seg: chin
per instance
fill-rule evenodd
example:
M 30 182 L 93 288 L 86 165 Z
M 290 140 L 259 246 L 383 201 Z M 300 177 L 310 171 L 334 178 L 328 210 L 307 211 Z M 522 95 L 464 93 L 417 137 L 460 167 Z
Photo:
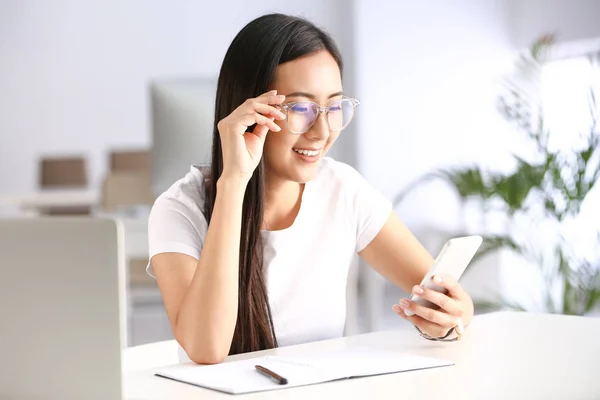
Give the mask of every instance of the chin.
M 313 164 L 305 166 L 300 167 L 296 167 L 291 170 L 289 176 L 290 180 L 295 182 L 302 183 L 306 183 L 314 179 L 318 172 L 321 161 L 320 160 Z

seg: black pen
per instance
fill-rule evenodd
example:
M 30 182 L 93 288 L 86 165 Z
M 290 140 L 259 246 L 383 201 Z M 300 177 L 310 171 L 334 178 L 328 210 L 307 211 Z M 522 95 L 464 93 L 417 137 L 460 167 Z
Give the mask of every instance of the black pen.
M 266 368 L 259 365 L 255 365 L 256 370 L 265 375 L 275 380 L 278 384 L 283 385 L 287 384 L 288 383 L 287 379 L 282 377 L 274 372 Z

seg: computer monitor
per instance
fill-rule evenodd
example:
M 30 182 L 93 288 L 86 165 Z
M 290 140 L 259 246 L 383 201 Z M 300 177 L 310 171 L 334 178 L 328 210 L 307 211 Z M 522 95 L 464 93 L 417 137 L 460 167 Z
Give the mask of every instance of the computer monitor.
M 150 86 L 152 130 L 151 172 L 151 183 L 153 194 L 158 195 L 166 190 L 176 181 L 181 178 L 188 172 L 192 164 L 210 164 L 214 118 L 214 107 L 217 83 L 217 78 L 195 78 L 193 79 L 176 79 L 156 81 L 152 82 Z

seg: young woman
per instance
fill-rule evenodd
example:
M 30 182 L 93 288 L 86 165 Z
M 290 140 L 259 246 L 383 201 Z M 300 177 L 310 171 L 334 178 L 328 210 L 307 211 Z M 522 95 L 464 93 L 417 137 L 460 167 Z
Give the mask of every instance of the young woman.
M 216 96 L 212 164 L 207 168 L 192 166 L 191 171 L 157 199 L 149 217 L 150 273 L 156 276 L 175 338 L 194 363 L 220 363 L 227 355 L 342 336 L 345 322 L 347 273 L 352 257 L 357 253 L 372 267 L 398 287 L 416 293 L 440 306 L 439 311 L 423 307 L 404 299 L 392 308 L 399 316 L 411 321 L 426 338 L 441 338 L 469 324 L 473 314 L 473 303 L 457 282 L 445 277 L 440 283 L 450 291 L 445 295 L 417 286 L 434 260 L 391 210 L 391 203 L 369 185 L 353 168 L 325 156 L 354 114 L 358 101 L 346 95 L 342 88 L 342 60 L 338 49 L 330 36 L 306 20 L 279 14 L 271 14 L 257 18 L 241 30 L 230 45 L 221 68 Z M 412 310 L 416 315 L 406 317 L 404 309 Z

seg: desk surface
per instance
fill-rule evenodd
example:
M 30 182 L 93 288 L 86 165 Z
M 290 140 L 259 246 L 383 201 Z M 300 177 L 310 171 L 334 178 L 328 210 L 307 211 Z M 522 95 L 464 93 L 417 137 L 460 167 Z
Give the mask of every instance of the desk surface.
M 340 349 L 364 345 L 404 351 L 408 353 L 449 359 L 455 362 L 455 366 L 449 367 L 346 380 L 288 389 L 234 396 L 153 376 L 153 370 L 126 372 L 124 378 L 126 398 L 145 399 L 206 399 L 229 398 L 299 399 L 316 398 L 362 399 L 461 399 L 591 399 L 600 397 L 600 319 L 542 314 L 503 312 L 477 316 L 461 341 L 447 343 L 431 342 L 419 337 L 413 329 L 372 333 L 230 357 L 228 361 L 268 354 L 288 355 L 321 349 Z

